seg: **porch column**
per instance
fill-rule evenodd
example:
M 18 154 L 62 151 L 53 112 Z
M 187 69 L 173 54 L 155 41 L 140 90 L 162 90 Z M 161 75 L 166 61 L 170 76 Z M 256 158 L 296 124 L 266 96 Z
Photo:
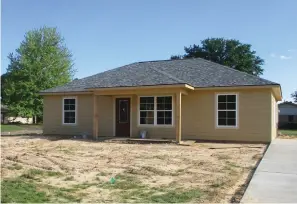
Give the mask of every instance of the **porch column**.
M 93 138 L 96 139 L 97 139 L 98 135 L 98 110 L 97 97 L 98 97 L 94 92 L 93 97 Z
M 181 142 L 181 92 L 177 92 L 179 93 L 176 93 L 176 101 L 175 108 L 176 106 L 175 111 L 175 119 L 176 135 L 176 142 L 179 143 Z

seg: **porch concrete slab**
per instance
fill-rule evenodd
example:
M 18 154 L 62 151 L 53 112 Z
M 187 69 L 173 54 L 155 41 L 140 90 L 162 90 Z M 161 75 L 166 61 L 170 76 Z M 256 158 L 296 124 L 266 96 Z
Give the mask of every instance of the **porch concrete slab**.
M 257 169 L 241 201 L 243 203 L 253 203 L 257 202 L 261 203 L 265 202 L 276 203 L 283 203 L 287 202 L 292 203 L 297 203 L 297 162 L 296 158 L 297 152 L 297 140 L 281 139 L 275 139 L 270 145 L 267 151 Z

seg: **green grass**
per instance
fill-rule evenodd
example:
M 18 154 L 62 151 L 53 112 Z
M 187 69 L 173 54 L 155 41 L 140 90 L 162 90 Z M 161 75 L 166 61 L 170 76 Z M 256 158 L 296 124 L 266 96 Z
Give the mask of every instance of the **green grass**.
M 116 182 L 112 185 L 109 181 L 98 185 L 98 187 L 113 190 L 114 190 L 118 193 L 115 194 L 116 198 L 115 202 L 126 202 L 149 203 L 180 203 L 185 202 L 196 201 L 202 196 L 202 192 L 198 189 L 177 189 L 167 186 L 168 187 L 152 188 L 148 186 L 143 184 L 137 179 L 133 176 L 121 175 L 116 175 Z
M 280 130 L 278 131 L 282 133 L 280 134 L 291 136 L 297 136 L 297 130 Z
M 7 167 L 7 169 L 12 170 L 19 170 L 23 168 L 21 165 L 15 163 L 13 164 L 12 165 Z
M 1 183 L 1 203 L 42 203 L 50 201 L 45 192 L 39 191 L 38 191 L 36 186 L 35 184 L 31 182 L 27 182 L 22 179 L 18 178 L 19 179 L 3 180 Z
M 24 128 L 19 125 L 3 125 L 2 123 L 1 128 L 1 132 L 10 132 L 23 130 Z
M 36 169 L 31 169 L 29 170 L 25 173 L 20 176 L 21 178 L 30 179 L 35 179 L 39 180 L 39 178 L 36 178 L 37 176 L 42 177 L 51 177 L 55 176 L 57 177 L 62 176 L 64 175 L 60 172 L 51 171 L 47 171 Z

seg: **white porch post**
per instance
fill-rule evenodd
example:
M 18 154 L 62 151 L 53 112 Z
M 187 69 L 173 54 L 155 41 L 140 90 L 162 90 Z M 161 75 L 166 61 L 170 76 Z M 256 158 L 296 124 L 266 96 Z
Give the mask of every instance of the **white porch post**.
M 98 96 L 94 93 L 93 96 L 93 138 L 96 139 L 97 139 L 98 135 L 98 114 L 97 99 Z
M 181 92 L 177 92 L 179 93 L 176 93 L 176 101 L 175 108 L 176 106 L 175 111 L 175 119 L 176 135 L 176 142 L 179 143 L 181 142 L 181 97 L 182 93 Z

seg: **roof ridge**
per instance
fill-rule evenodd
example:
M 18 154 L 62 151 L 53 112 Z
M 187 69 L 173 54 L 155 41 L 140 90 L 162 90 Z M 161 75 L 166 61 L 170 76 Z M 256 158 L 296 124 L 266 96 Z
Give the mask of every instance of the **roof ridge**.
M 196 58 L 184 58 L 182 59 L 171 59 L 157 60 L 142 61 L 136 62 L 137 63 L 141 63 L 154 62 L 169 61 L 180 61 L 185 60 L 198 59 Z
M 220 64 L 212 61 L 201 58 L 198 59 L 200 59 L 207 62 L 207 63 L 216 64 L 220 65 L 230 70 L 241 73 L 242 74 L 243 74 L 256 78 L 270 82 L 274 84 L 279 84 L 277 83 L 273 82 L 269 80 L 262 78 L 258 76 L 253 75 L 246 72 L 241 71 L 227 66 L 225 65 Z
M 182 80 L 177 78 L 178 77 L 173 76 L 170 74 L 166 72 L 159 70 L 158 70 L 153 67 L 149 67 L 152 69 L 159 73 L 160 73 L 167 76 L 168 77 L 174 80 L 175 80 L 180 83 L 186 83 Z

